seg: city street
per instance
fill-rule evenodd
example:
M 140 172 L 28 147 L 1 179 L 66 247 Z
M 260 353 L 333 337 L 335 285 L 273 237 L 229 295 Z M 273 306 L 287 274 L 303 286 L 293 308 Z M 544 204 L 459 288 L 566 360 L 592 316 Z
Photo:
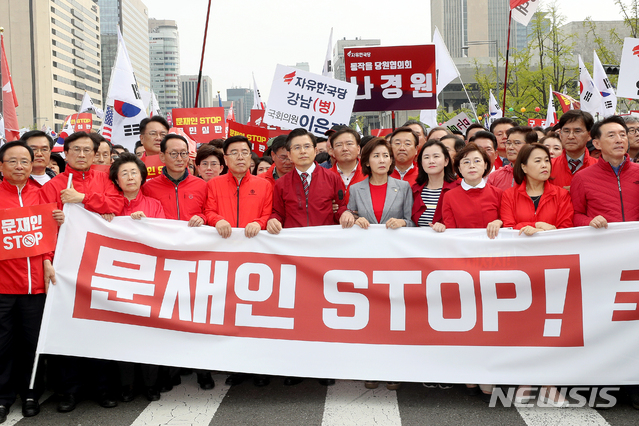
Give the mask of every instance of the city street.
M 223 384 L 227 375 L 215 375 L 216 388 L 209 391 L 200 391 L 194 374 L 182 377 L 182 384 L 163 394 L 160 401 L 150 403 L 140 394 L 130 403 L 119 403 L 118 407 L 110 409 L 101 408 L 92 400 L 81 401 L 72 413 L 62 414 L 56 411 L 57 397 L 49 393 L 43 397 L 41 413 L 34 418 L 22 418 L 19 403 L 15 404 L 5 424 L 59 426 L 76 425 L 140 426 L 163 425 L 369 425 L 489 425 L 530 426 L 545 425 L 635 426 L 639 415 L 623 398 L 611 410 L 599 411 L 589 408 L 505 408 L 498 404 L 498 408 L 490 408 L 476 396 L 466 396 L 464 386 L 457 385 L 452 389 L 426 388 L 420 383 L 404 383 L 399 391 L 388 391 L 382 382 L 376 390 L 365 389 L 363 382 L 338 380 L 334 386 L 324 388 L 315 379 L 307 379 L 297 386 L 285 387 L 282 378 L 274 378 L 269 386 L 261 388 L 255 387 L 250 380 L 231 388 Z

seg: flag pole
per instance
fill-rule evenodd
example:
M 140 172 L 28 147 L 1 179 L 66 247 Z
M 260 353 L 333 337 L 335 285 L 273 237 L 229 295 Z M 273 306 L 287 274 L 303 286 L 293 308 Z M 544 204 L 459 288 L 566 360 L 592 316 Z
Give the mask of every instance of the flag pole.
M 0 115 L 4 117 L 3 102 L 3 89 L 2 91 L 0 87 Z M 0 39 L 2 46 L 4 46 L 3 39 L 4 28 L 0 26 Z M 3 88 L 2 79 L 2 68 L 0 65 L 0 84 Z
M 509 16 L 508 30 L 507 45 L 506 55 L 505 68 L 504 88 L 503 99 L 503 103 L 502 110 L 505 115 L 506 107 L 506 95 L 508 80 L 508 76 L 509 54 L 510 42 L 512 18 L 512 9 L 510 9 Z
M 209 19 L 211 7 L 211 0 L 209 0 L 206 18 L 205 28 L 204 35 L 202 52 L 201 57 L 201 61 L 199 69 L 198 79 L 196 93 L 194 109 L 198 107 L 199 98 L 200 90 L 202 75 L 202 71 L 205 52 L 206 42 L 208 29 Z

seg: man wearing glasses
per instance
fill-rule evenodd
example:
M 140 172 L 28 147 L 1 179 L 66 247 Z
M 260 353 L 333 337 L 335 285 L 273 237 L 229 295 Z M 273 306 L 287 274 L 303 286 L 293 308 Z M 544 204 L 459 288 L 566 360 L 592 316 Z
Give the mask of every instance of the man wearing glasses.
M 112 213 L 118 215 L 124 207 L 124 200 L 109 178 L 107 173 L 90 169 L 100 144 L 91 138 L 87 132 L 76 132 L 67 137 L 64 142 L 64 149 L 67 165 L 65 171 L 57 175 L 42 187 L 41 196 L 45 203 L 56 202 L 61 211 L 64 203 L 82 203 L 86 209 L 100 214 Z M 71 187 L 67 188 L 70 174 L 73 175 Z
M 637 116 L 630 115 L 626 116 L 622 116 L 628 128 L 628 152 L 631 162 L 637 162 L 636 158 L 639 154 L 639 119 Z
M 55 176 L 55 173 L 47 167 L 50 161 L 51 153 L 54 143 L 53 139 L 44 132 L 36 130 L 34 131 L 27 132 L 20 138 L 33 150 L 35 155 L 32 167 L 31 177 L 36 184 L 41 187 Z
M 144 148 L 145 154 L 142 158 L 143 162 L 145 156 L 158 155 L 161 150 L 160 146 L 161 142 L 168 133 L 170 127 L 167 120 L 160 116 L 156 115 L 149 118 L 144 118 L 140 123 L 140 140 Z
M 348 204 L 350 186 L 361 181 L 365 178 L 361 171 L 361 167 L 359 163 L 360 147 L 360 136 L 356 131 L 347 126 L 343 126 L 329 136 L 329 154 L 331 151 L 336 163 L 330 169 L 340 177 L 346 189 L 344 197 L 346 205 Z
M 261 174 L 260 177 L 264 178 L 270 182 L 273 188 L 277 180 L 288 173 L 293 169 L 293 164 L 290 159 L 286 146 L 286 134 L 275 137 L 271 145 L 271 153 L 273 161 L 273 165 L 266 172 Z
M 204 207 L 206 203 L 207 193 L 206 182 L 190 174 L 187 167 L 189 159 L 188 143 L 183 136 L 176 134 L 166 134 L 160 144 L 160 159 L 165 165 L 161 175 L 146 182 L 142 187 L 144 195 L 157 199 L 161 202 L 167 219 L 188 221 L 188 226 L 197 227 L 205 224 Z
M 579 110 L 570 110 L 563 114 L 554 129 L 559 135 L 564 149 L 562 154 L 552 160 L 552 168 L 550 182 L 565 189 L 570 190 L 571 183 L 574 175 L 584 169 L 597 163 L 597 159 L 590 156 L 587 148 L 587 144 L 590 139 L 590 132 L 594 123 L 593 117 L 589 113 Z

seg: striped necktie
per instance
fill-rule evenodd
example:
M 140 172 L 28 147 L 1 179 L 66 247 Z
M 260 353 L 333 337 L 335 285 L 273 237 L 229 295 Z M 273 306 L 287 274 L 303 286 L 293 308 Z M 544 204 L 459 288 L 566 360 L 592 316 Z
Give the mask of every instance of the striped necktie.
M 302 183 L 306 198 L 307 197 L 308 197 L 309 188 L 308 177 L 309 176 L 308 173 L 304 172 L 305 173 L 301 173 Z

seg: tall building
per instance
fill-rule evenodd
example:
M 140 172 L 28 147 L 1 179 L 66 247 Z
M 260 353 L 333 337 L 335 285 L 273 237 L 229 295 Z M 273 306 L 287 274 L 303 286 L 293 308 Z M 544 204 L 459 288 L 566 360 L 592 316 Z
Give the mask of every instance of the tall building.
M 106 101 L 111 74 L 117 54 L 118 39 L 117 34 L 117 27 L 119 26 L 129 55 L 139 88 L 148 91 L 150 90 L 149 39 L 147 30 L 148 20 L 148 9 L 141 0 L 97 0 L 100 8 L 100 32 L 101 36 L 102 80 L 103 100 Z
M 181 97 L 181 108 L 194 108 L 197 89 L 198 77 L 197 75 L 180 75 Z M 216 106 L 218 105 L 213 105 L 212 80 L 209 76 L 202 76 L 200 87 L 200 92 L 197 107 L 202 108 Z
M 149 19 L 148 23 L 149 33 L 151 82 L 151 88 L 156 95 L 160 108 L 163 113 L 170 113 L 173 108 L 179 108 L 181 99 L 180 94 L 179 75 L 180 71 L 179 52 L 179 41 L 178 30 L 176 22 L 172 20 L 163 20 Z
M 99 7 L 93 0 L 2 0 L 0 4 L 0 26 L 4 27 L 5 45 L 8 60 L 19 105 L 17 109 L 18 122 L 21 127 L 34 126 L 40 128 L 44 123 L 60 132 L 64 119 L 78 110 L 86 89 L 98 107 L 102 106 L 102 81 Z
M 382 43 L 380 39 L 363 39 L 357 38 L 350 40 L 344 38 L 337 41 L 333 54 L 333 62 L 334 78 L 339 80 L 346 81 L 344 63 L 344 47 L 357 47 L 378 46 Z
M 507 45 L 508 29 L 509 0 L 431 0 L 431 28 L 438 28 L 452 57 L 496 57 L 497 46 L 501 54 L 505 55 Z M 521 49 L 527 47 L 527 40 L 530 29 L 514 21 L 511 30 L 511 48 Z M 472 45 L 475 42 L 488 42 L 483 44 Z
M 254 102 L 254 92 L 252 89 L 244 88 L 232 88 L 227 90 L 227 101 L 234 101 L 234 110 L 236 113 L 236 121 L 241 123 L 246 124 L 250 118 L 250 111 Z

